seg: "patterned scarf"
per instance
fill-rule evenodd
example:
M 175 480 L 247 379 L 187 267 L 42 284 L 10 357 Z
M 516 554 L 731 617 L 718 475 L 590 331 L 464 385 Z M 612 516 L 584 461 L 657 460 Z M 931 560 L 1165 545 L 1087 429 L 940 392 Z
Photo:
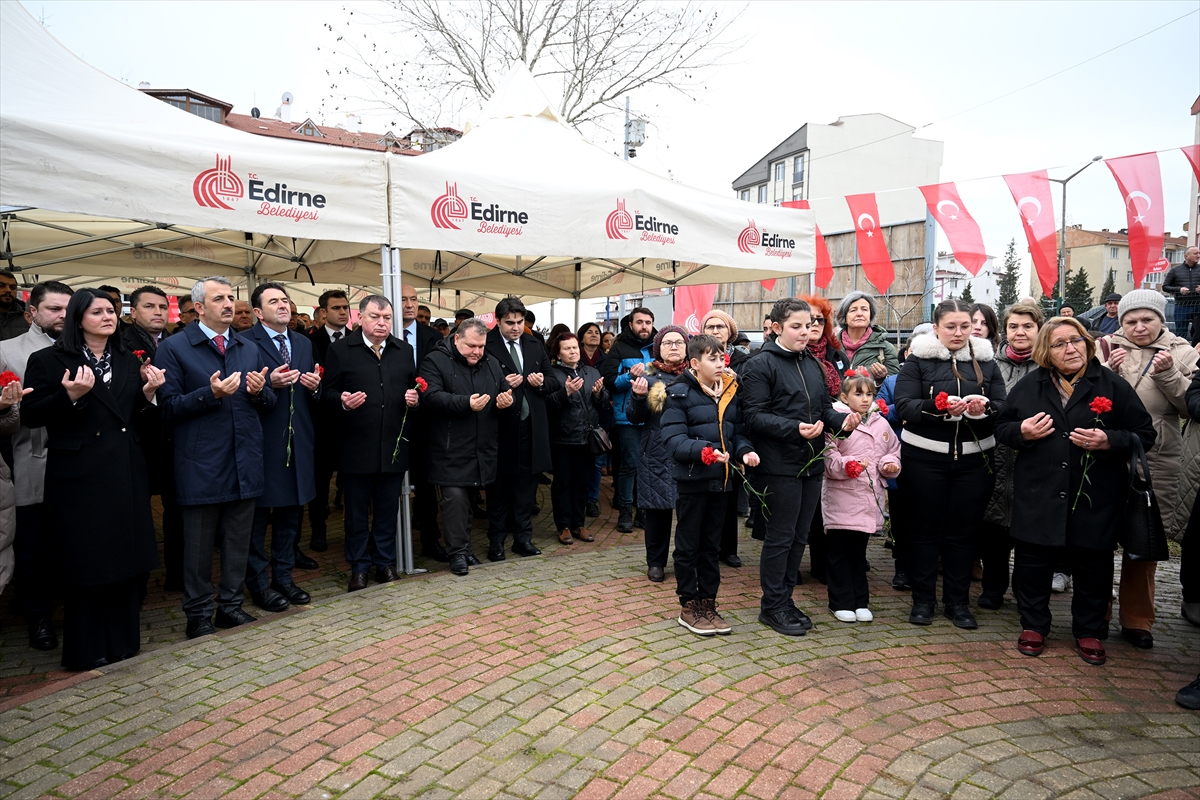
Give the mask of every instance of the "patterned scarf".
M 857 350 L 867 342 L 873 332 L 872 328 L 868 326 L 863 335 L 857 342 L 851 341 L 849 337 L 848 329 L 842 329 L 840 337 L 845 350 L 850 359 L 853 359 Z
M 106 345 L 103 355 L 98 359 L 85 345 L 83 349 L 84 358 L 95 373 L 97 378 L 101 379 L 104 384 L 110 384 L 112 375 L 111 370 L 111 348 Z
M 1014 363 L 1019 364 L 1024 363 L 1030 359 L 1032 352 L 1032 348 L 1025 351 L 1019 351 L 1013 348 L 1010 344 L 1006 344 L 1005 354 L 1007 359 Z
M 1066 376 L 1054 369 L 1051 373 L 1055 386 L 1058 391 L 1064 409 L 1073 394 L 1076 385 L 1086 372 L 1087 368 L 1087 363 L 1073 376 Z
M 836 398 L 840 395 L 841 385 L 841 378 L 835 366 L 826 359 L 828 344 L 827 340 L 823 337 L 814 343 L 810 342 L 807 349 L 818 361 L 824 370 L 827 387 L 831 397 Z
M 674 365 L 669 365 L 659 359 L 655 359 L 652 363 L 655 368 L 661 373 L 673 375 L 679 375 L 689 366 L 686 360 Z

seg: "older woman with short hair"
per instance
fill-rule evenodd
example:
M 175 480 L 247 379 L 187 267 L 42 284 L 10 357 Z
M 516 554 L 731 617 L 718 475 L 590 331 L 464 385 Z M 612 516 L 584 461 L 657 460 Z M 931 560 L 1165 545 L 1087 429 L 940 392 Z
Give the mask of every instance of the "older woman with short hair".
M 1039 332 L 1031 355 L 1038 368 L 1017 382 L 997 420 L 996 434 L 999 441 L 1017 451 L 1013 474 L 1014 494 L 1023 501 L 1013 505 L 1010 534 L 1016 544 L 1012 585 L 1023 628 L 1017 643 L 1019 653 L 1040 656 L 1051 625 L 1049 602 L 1054 565 L 1063 561 L 1073 570 L 1072 630 L 1081 658 L 1089 664 L 1102 665 L 1107 658 L 1102 642 L 1108 635 L 1107 613 L 1113 579 L 1113 557 L 1128 494 L 1130 456 L 1138 442 L 1147 451 L 1155 442 L 1154 423 L 1132 386 L 1095 360 L 1096 344 L 1082 323 L 1074 318 L 1054 317 Z
M 839 328 L 839 340 L 841 347 L 851 360 L 850 367 L 855 369 L 862 367 L 867 368 L 878 386 L 890 374 L 899 373 L 900 365 L 895 347 L 886 338 L 886 331 L 874 323 L 877 316 L 877 307 L 873 296 L 861 291 L 852 291 L 841 300 L 836 313 L 836 322 Z

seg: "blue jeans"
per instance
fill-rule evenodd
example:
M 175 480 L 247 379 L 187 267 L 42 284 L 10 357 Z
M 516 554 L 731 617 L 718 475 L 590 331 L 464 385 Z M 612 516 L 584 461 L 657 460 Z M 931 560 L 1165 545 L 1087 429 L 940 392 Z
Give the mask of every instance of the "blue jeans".
M 617 425 L 614 432 L 620 441 L 620 461 L 617 482 L 616 499 L 618 508 L 630 508 L 633 504 L 633 494 L 640 451 L 642 427 L 633 425 Z

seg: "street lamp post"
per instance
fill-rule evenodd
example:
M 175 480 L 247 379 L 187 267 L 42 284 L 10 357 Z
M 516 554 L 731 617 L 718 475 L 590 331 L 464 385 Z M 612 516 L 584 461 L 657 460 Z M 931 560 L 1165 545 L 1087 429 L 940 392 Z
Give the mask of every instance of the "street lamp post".
M 1101 161 L 1103 157 L 1099 155 L 1065 179 L 1059 179 L 1049 178 L 1050 181 L 1062 184 L 1062 226 L 1058 259 L 1058 283 L 1060 295 L 1058 310 L 1061 311 L 1065 298 L 1066 266 L 1065 262 L 1066 240 L 1066 197 L 1067 183 L 1095 163 Z

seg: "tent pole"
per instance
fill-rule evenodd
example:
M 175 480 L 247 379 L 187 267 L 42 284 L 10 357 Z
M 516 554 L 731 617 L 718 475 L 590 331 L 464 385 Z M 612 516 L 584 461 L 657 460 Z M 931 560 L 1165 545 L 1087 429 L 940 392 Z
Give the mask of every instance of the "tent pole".
M 574 329 L 578 332 L 580 325 L 580 304 L 581 282 L 581 262 L 577 260 L 575 264 L 574 310 Z

